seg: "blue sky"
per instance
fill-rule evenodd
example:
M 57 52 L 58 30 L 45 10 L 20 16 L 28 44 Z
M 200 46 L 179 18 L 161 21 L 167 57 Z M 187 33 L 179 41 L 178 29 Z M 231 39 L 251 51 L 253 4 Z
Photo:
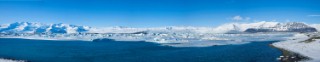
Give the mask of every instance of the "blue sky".
M 122 26 L 137 27 L 149 27 L 172 26 L 199 26 L 212 27 L 220 25 L 225 23 L 236 22 L 244 22 L 267 21 L 271 21 L 286 22 L 291 21 L 311 23 L 320 23 L 320 0 L 103 0 L 67 0 L 25 0 L 27 1 L 19 0 L 0 0 L 0 24 L 16 22 L 30 22 L 53 23 L 63 23 L 80 25 L 84 25 L 96 27 Z

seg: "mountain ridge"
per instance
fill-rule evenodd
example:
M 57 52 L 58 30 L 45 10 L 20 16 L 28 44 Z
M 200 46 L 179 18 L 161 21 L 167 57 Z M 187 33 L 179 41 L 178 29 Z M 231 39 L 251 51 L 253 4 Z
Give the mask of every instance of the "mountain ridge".
M 2 33 L 71 33 L 84 32 L 88 31 L 91 27 L 85 26 L 81 26 L 65 24 L 60 23 L 58 24 L 47 24 L 32 22 L 14 22 L 16 23 L 7 24 L 7 26 L 1 26 L 0 31 Z
M 243 32 L 255 33 L 260 32 L 317 32 L 317 29 L 308 25 L 304 23 L 298 22 L 289 22 L 287 23 L 279 23 L 272 27 L 265 27 L 253 28 L 249 28 Z
M 274 29 L 268 31 L 271 32 L 281 31 L 282 33 L 281 29 L 301 29 L 307 28 L 311 30 L 306 32 L 315 32 L 317 27 L 318 29 L 320 25 L 313 24 L 311 26 L 307 24 L 298 22 L 290 22 L 284 23 L 276 22 L 272 22 L 260 21 L 262 22 L 248 23 L 230 23 L 221 25 L 217 27 L 197 27 L 187 26 L 183 27 L 179 26 L 159 27 L 155 28 L 140 28 L 122 27 L 124 26 L 117 27 L 99 28 L 95 28 L 87 26 L 82 26 L 67 24 L 60 23 L 56 24 L 47 24 L 31 22 L 17 22 L 9 24 L 4 24 L 0 25 L 0 33 L 132 33 L 141 32 L 164 33 L 192 33 L 239 33 L 243 33 L 247 32 L 251 33 L 262 32 L 264 31 L 259 31 L 259 29 Z M 279 29 L 274 27 L 280 27 Z M 293 31 L 287 31 L 290 32 L 295 32 Z

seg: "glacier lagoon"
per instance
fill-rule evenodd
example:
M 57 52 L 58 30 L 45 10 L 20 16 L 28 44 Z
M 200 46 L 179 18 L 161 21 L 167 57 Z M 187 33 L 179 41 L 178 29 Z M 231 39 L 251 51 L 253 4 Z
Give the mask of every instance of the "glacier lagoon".
M 0 58 L 6 58 L 11 59 L 24 60 L 32 62 L 280 62 L 276 58 L 281 55 L 281 51 L 275 48 L 270 47 L 269 44 L 277 41 L 253 42 L 244 44 L 230 45 L 213 46 L 205 47 L 177 47 L 167 46 L 155 43 L 141 41 L 139 42 L 127 42 L 110 40 L 106 39 L 98 40 L 94 40 L 93 42 L 75 41 L 68 40 L 64 41 L 46 40 L 32 40 L 26 39 L 4 38 L 0 38 Z

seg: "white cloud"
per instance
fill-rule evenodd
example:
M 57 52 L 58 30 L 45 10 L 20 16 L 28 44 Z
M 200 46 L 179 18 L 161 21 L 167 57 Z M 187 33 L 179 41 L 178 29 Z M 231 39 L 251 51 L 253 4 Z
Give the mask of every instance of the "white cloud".
M 252 18 L 248 17 L 244 17 L 237 15 L 239 16 L 234 16 L 232 19 L 232 20 L 237 21 L 246 20 L 250 20 Z
M 239 16 L 235 16 L 231 19 L 237 21 L 243 20 L 243 17 L 242 17 L 238 15 Z
M 320 17 L 320 15 L 307 15 L 310 17 Z
M 250 20 L 251 18 L 250 17 L 246 17 L 245 20 Z

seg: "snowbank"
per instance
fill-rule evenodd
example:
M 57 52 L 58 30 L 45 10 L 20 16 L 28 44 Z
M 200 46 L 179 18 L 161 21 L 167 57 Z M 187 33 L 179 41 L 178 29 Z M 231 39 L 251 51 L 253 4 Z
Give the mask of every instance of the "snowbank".
M 311 38 L 312 38 L 313 34 L 311 35 L 310 33 L 308 37 L 306 34 L 297 34 L 291 38 L 288 39 L 288 40 L 275 43 L 271 44 L 274 45 L 276 47 L 282 48 L 288 50 L 302 55 L 310 58 L 312 59 L 307 61 L 310 62 L 320 62 L 320 39 L 315 39 L 311 42 L 302 42 L 307 40 Z M 310 36 L 312 37 L 309 37 Z

